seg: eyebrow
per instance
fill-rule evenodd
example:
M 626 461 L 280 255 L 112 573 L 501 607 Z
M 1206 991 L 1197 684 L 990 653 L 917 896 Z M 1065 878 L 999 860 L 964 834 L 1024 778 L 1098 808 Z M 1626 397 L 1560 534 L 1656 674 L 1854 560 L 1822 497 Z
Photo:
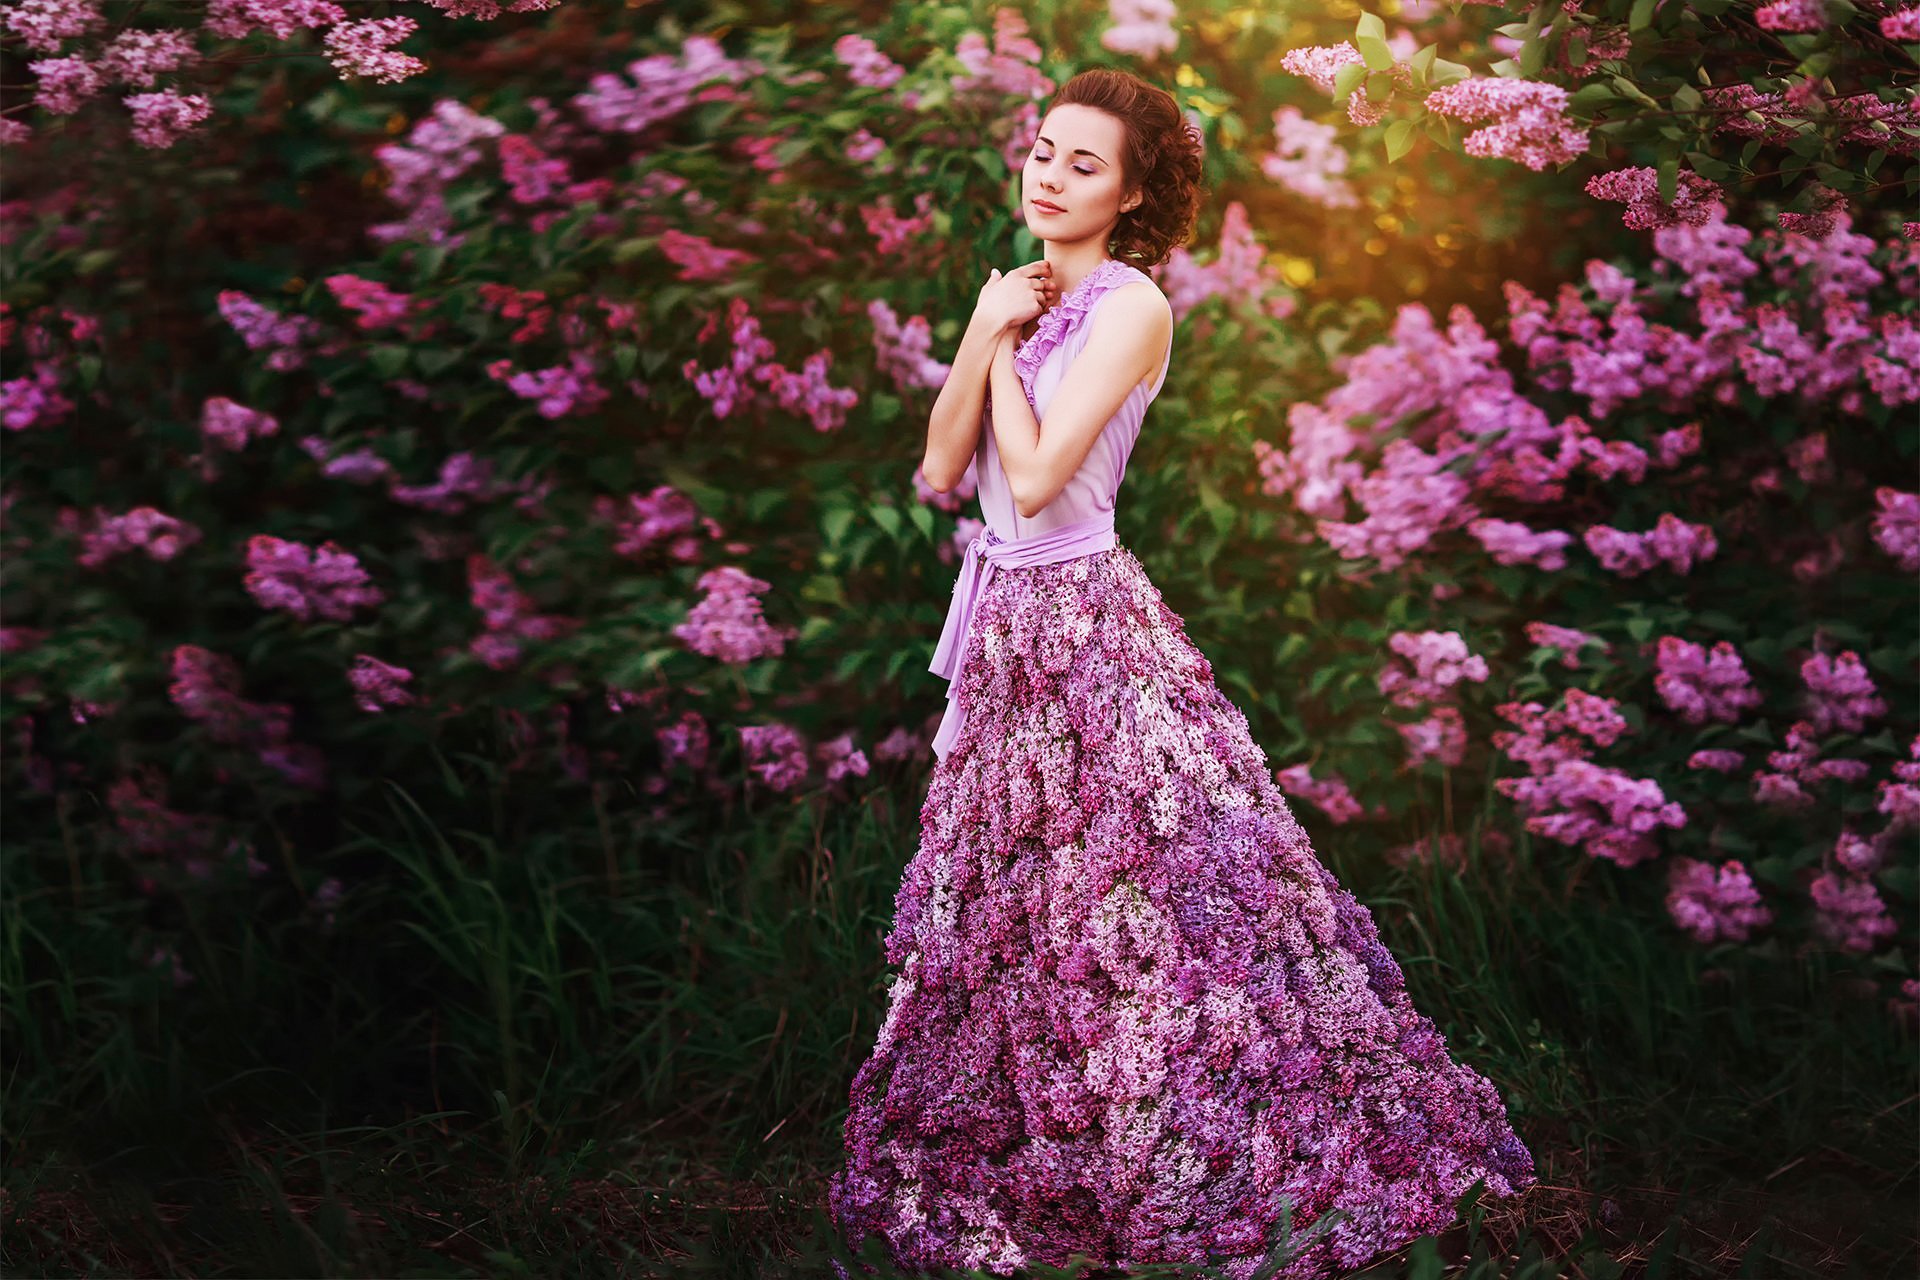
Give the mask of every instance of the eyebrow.
M 1084 148 L 1076 148 L 1073 154 L 1082 154 L 1087 155 L 1099 161 L 1103 164 L 1108 163 L 1103 159 L 1091 151 Z M 1056 146 L 1052 140 L 1042 135 L 1037 139 L 1045 143 L 1050 147 Z

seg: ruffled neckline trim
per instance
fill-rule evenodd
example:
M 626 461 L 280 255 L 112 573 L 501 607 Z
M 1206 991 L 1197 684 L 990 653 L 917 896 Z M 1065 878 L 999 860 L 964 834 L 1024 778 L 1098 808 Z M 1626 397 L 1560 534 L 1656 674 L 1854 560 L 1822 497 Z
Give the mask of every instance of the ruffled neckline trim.
M 1109 258 L 1091 270 L 1075 288 L 1067 293 L 1054 308 L 1043 314 L 1034 333 L 1014 350 L 1013 362 L 1030 402 L 1033 398 L 1033 381 L 1045 359 L 1060 343 L 1071 326 L 1086 314 L 1098 297 L 1095 289 L 1117 276 L 1136 270 L 1118 258 Z

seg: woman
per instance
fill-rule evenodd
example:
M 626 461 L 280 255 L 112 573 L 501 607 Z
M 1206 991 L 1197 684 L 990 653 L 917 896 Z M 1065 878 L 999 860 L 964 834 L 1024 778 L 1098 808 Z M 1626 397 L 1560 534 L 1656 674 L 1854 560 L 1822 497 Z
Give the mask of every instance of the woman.
M 1319 1224 L 1282 1277 L 1326 1277 L 1454 1222 L 1454 1201 L 1477 1180 L 1506 1196 L 1534 1182 L 1533 1164 L 1489 1082 L 1451 1059 L 1433 1023 L 1414 1009 L 1370 915 L 1317 861 L 1246 724 L 1134 555 L 1114 538 L 1114 501 L 1146 409 L 1167 375 L 1173 316 L 1147 273 L 1191 233 L 1201 174 L 1200 144 L 1169 95 L 1121 71 L 1091 70 L 1061 87 L 1023 169 L 1023 203 L 1045 259 L 988 280 L 932 416 L 923 472 L 943 492 L 974 465 L 986 529 L 968 548 L 932 667 L 951 681 L 916 853 L 906 869 L 885 951 L 896 973 L 877 1044 L 852 1081 L 845 1168 L 832 1177 L 830 1210 L 851 1245 L 879 1233 L 899 1264 L 1009 1270 L 1084 1254 L 1103 1266 L 1212 1261 L 1244 1278 L 1280 1240 L 1283 1207 L 1295 1233 Z

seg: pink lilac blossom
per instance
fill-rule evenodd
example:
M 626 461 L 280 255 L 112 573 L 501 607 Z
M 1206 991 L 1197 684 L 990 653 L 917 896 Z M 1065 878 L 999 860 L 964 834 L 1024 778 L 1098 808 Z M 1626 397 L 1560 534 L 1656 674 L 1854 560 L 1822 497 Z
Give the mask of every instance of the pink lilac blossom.
M 398 483 L 396 477 L 389 487 L 389 495 L 397 502 L 445 514 L 457 514 L 465 510 L 470 502 L 486 502 L 513 492 L 517 487 L 513 481 L 496 478 L 494 462 L 465 451 L 451 455 L 442 462 L 437 479 L 430 485 L 411 485 Z
M 198 646 L 178 645 L 171 656 L 172 683 L 168 695 L 186 717 L 204 725 L 215 742 L 252 748 L 262 763 L 277 770 L 296 786 L 316 791 L 325 785 L 327 772 L 325 757 L 318 749 L 291 741 L 291 708 L 285 704 L 255 704 L 240 697 L 241 672 L 234 660 Z
M 882 89 L 889 88 L 905 74 L 905 69 L 891 59 L 868 37 L 854 34 L 841 35 L 833 44 L 833 53 L 836 60 L 847 68 L 852 82 L 863 87 Z
M 391 464 L 381 457 L 369 446 L 362 446 L 340 453 L 334 453 L 331 443 L 318 435 L 307 435 L 299 441 L 301 449 L 321 464 L 321 475 L 362 485 L 394 481 L 396 473 Z
M 807 745 L 803 735 L 789 725 L 773 724 L 739 727 L 747 770 L 751 776 L 776 793 L 790 791 L 805 782 L 809 769 Z
M 1408 753 L 1406 766 L 1411 769 L 1431 760 L 1449 767 L 1457 767 L 1462 764 L 1468 739 L 1464 721 L 1458 708 L 1443 706 L 1436 709 L 1424 720 L 1410 724 L 1395 724 Z
M 682 713 L 676 722 L 656 728 L 655 736 L 660 752 L 662 769 L 683 768 L 697 772 L 707 766 L 710 747 L 710 733 L 706 720 L 696 712 L 690 710 Z
M 357 326 L 364 331 L 372 331 L 405 322 L 420 306 L 411 295 L 394 292 L 380 282 L 363 278 L 350 273 L 337 273 L 325 277 L 323 282 L 342 307 L 357 314 Z
M 189 719 L 201 724 L 215 742 L 227 745 L 255 745 L 286 740 L 291 728 L 291 707 L 285 704 L 263 704 L 246 701 L 239 693 L 243 677 L 236 661 L 200 646 L 185 644 L 176 646 L 170 657 L 172 680 L 168 690 L 171 701 Z
M 992 105 L 1004 111 L 1004 98 L 1041 99 L 1054 90 L 1055 82 L 1039 70 L 1043 50 L 1028 35 L 1028 21 L 1016 8 L 1005 6 L 994 9 L 991 47 L 986 36 L 972 29 L 963 34 L 952 52 L 964 72 L 948 77 L 950 86 L 961 101 Z
M 277 419 L 263 412 L 246 407 L 225 396 L 213 396 L 206 400 L 202 408 L 201 431 L 206 439 L 229 451 L 242 451 L 251 440 L 276 435 L 280 427 Z
M 1729 749 L 1701 749 L 1692 753 L 1687 760 L 1687 768 L 1694 770 L 1712 770 L 1724 773 L 1734 772 L 1742 766 L 1744 758 L 1740 752 Z
M 815 745 L 813 758 L 823 766 L 827 783 L 832 784 L 850 778 L 868 776 L 870 766 L 865 753 L 853 746 L 853 735 L 849 732 Z
M 598 369 L 595 357 L 586 350 L 569 350 L 564 365 L 532 370 L 515 370 L 511 361 L 503 358 L 490 363 L 484 368 L 487 375 L 521 398 L 533 402 L 542 417 L 555 420 L 574 414 L 587 414 L 610 398 L 611 393 L 597 380 Z
M 1561 665 L 1569 669 L 1578 669 L 1580 665 L 1579 651 L 1589 645 L 1597 646 L 1602 654 L 1611 652 L 1611 646 L 1598 636 L 1576 629 L 1534 620 L 1525 624 L 1524 631 L 1529 641 L 1536 646 L 1558 652 Z
M 764 411 L 777 408 L 808 417 L 816 431 L 825 432 L 843 426 L 847 412 L 860 398 L 852 388 L 834 388 L 827 380 L 827 368 L 832 356 L 824 349 L 809 356 L 798 373 L 770 360 L 777 348 L 760 334 L 758 320 L 750 314 L 745 299 L 730 298 L 724 326 L 734 346 L 727 364 L 711 371 L 702 370 L 697 360 L 690 357 L 682 364 L 682 373 L 723 419 L 742 406 Z M 703 343 L 723 327 L 719 317 L 710 317 L 695 339 Z
M 868 232 L 876 238 L 874 253 L 887 256 L 910 252 L 909 245 L 915 238 L 923 236 L 933 229 L 932 192 L 922 191 L 913 198 L 914 216 L 903 216 L 893 210 L 891 199 L 859 205 L 859 214 Z
M 696 585 L 705 595 L 671 633 L 695 652 L 736 666 L 784 652 L 785 642 L 798 634 L 798 628 L 773 626 L 762 617 L 759 593 L 769 591 L 771 584 L 730 565 L 704 572 Z
M 1352 794 L 1345 780 L 1337 774 L 1314 779 L 1307 764 L 1300 764 L 1276 770 L 1273 777 L 1282 791 L 1313 804 L 1335 825 L 1342 825 L 1354 819 L 1366 816 L 1364 808 Z
M 326 0 L 210 0 L 202 25 L 210 34 L 227 39 L 241 40 L 258 28 L 266 30 L 277 40 L 289 40 L 300 30 L 327 27 L 345 20 L 346 10 Z
M 1650 833 L 1661 826 L 1684 827 L 1686 815 L 1677 803 L 1667 801 L 1656 782 L 1631 778 L 1620 771 L 1591 763 L 1584 737 L 1601 746 L 1613 745 L 1629 728 L 1615 701 L 1575 689 L 1566 690 L 1562 707 L 1549 709 L 1536 702 L 1501 704 L 1495 712 L 1519 727 L 1493 733 L 1492 745 L 1529 769 L 1528 777 L 1496 779 L 1495 789 L 1514 800 L 1528 830 L 1629 867 L 1658 853 Z
M 1715 866 L 1689 857 L 1677 857 L 1670 864 L 1665 908 L 1673 922 L 1700 944 L 1748 941 L 1753 931 L 1772 923 L 1772 912 L 1763 903 L 1745 865 L 1736 859 Z
M 426 64 L 417 58 L 394 51 L 390 47 L 412 34 L 419 26 L 414 20 L 404 17 L 390 17 L 338 23 L 327 31 L 323 42 L 328 58 L 343 77 L 366 76 L 382 84 L 396 83 L 426 70 Z
M 1108 12 L 1112 25 L 1101 33 L 1100 45 L 1109 51 L 1148 60 L 1170 53 L 1178 46 L 1179 36 L 1172 24 L 1178 10 L 1172 0 L 1109 0 Z
M 722 247 L 699 235 L 668 227 L 661 235 L 660 250 L 679 269 L 675 278 L 690 282 L 722 282 L 734 278 L 756 259 L 754 255 L 746 251 Z
M 1564 548 L 1573 541 L 1572 535 L 1560 530 L 1536 531 L 1521 523 L 1490 518 L 1481 518 L 1467 522 L 1466 530 L 1488 550 L 1496 563 L 1506 565 L 1529 564 L 1551 573 L 1566 567 Z
M 718 40 L 708 34 L 686 36 L 679 54 L 655 54 L 628 64 L 625 70 L 632 83 L 608 72 L 589 77 L 589 90 L 576 95 L 571 101 L 589 125 L 606 133 L 641 133 L 683 111 L 697 101 L 723 100 L 732 96 L 736 85 L 765 73 L 767 67 L 754 59 L 729 59 Z
M 120 515 L 110 515 L 97 508 L 93 512 L 95 527 L 83 533 L 77 563 L 86 568 L 97 568 L 113 557 L 132 551 L 141 551 L 155 561 L 170 561 L 186 548 L 200 541 L 202 536 L 198 527 L 143 505 Z
M 455 99 L 442 99 L 410 129 L 406 142 L 381 145 L 374 152 L 386 171 L 385 197 L 408 212 L 403 221 L 375 223 L 367 231 L 377 243 L 408 240 L 454 248 L 465 242 L 466 234 L 450 232 L 451 214 L 444 193 L 449 185 L 482 160 L 484 142 L 504 136 L 506 129 L 499 121 L 481 115 Z
M 350 621 L 356 609 L 376 607 L 385 600 L 385 593 L 372 584 L 356 556 L 329 539 L 318 548 L 264 534 L 249 537 L 246 549 L 246 589 L 262 607 L 286 612 L 303 622 L 318 618 L 341 622 Z
M 1331 96 L 1335 91 L 1335 78 L 1342 67 L 1363 62 L 1363 57 L 1350 41 L 1342 41 L 1339 45 L 1306 47 L 1288 50 L 1281 59 L 1281 69 L 1305 78 L 1317 88 Z M 1375 124 L 1385 117 L 1392 96 L 1375 103 L 1369 97 L 1362 86 L 1348 94 L 1345 104 L 1349 120 L 1355 125 L 1366 126 Z M 1389 72 L 1395 89 L 1405 89 L 1411 86 L 1410 70 L 1404 61 L 1395 61 Z
M 848 138 L 842 154 L 853 166 L 865 166 L 874 163 L 886 150 L 886 141 L 863 128 L 856 129 Z
M 272 371 L 285 372 L 304 366 L 311 354 L 327 354 L 316 350 L 322 331 L 318 322 L 304 315 L 283 316 L 239 291 L 225 290 L 218 295 L 217 304 L 221 315 L 251 350 L 269 352 L 265 367 Z
M 1754 24 L 1764 30 L 1792 34 L 1810 34 L 1823 30 L 1830 24 L 1824 5 L 1817 0 L 1771 0 L 1758 6 L 1754 12 Z
M 1457 631 L 1430 631 L 1419 632 L 1397 631 L 1388 638 L 1388 649 L 1406 660 L 1409 666 L 1388 665 L 1376 674 L 1377 687 L 1396 706 L 1416 709 L 1430 702 L 1450 701 L 1455 695 L 1455 686 L 1463 681 L 1486 682 L 1491 672 L 1483 655 L 1469 653 L 1465 639 Z
M 203 94 L 181 95 L 168 89 L 163 92 L 125 96 L 122 100 L 131 115 L 131 135 L 136 143 L 148 149 L 165 149 L 208 118 L 212 111 L 211 101 Z
M 1387 848 L 1384 857 L 1389 865 L 1403 868 L 1419 865 L 1439 865 L 1457 872 L 1466 867 L 1466 845 L 1461 836 L 1454 834 L 1440 834 L 1432 837 L 1423 836 L 1411 842 Z
M 900 724 L 875 744 L 872 754 L 874 759 L 886 763 L 918 758 L 927 748 L 930 743 Z
M 524 655 L 526 643 L 561 639 L 578 629 L 580 621 L 560 614 L 540 614 L 533 599 L 515 586 L 509 573 L 484 554 L 476 551 L 466 557 L 470 604 L 482 612 L 483 632 L 469 643 L 468 652 L 493 670 L 505 670 L 517 665 Z
M 1286 319 L 1297 306 L 1277 269 L 1268 263 L 1268 251 L 1255 235 L 1244 203 L 1234 200 L 1223 211 L 1220 238 L 1212 260 L 1201 264 L 1185 245 L 1175 247 L 1168 262 L 1160 267 L 1154 278 L 1168 300 L 1177 324 L 1210 296 L 1223 298 L 1230 309 L 1273 319 Z
M 980 602 L 957 696 L 971 709 L 960 739 L 936 767 L 924 803 L 924 839 L 904 873 L 886 952 L 895 973 L 876 1046 L 851 1085 L 843 1167 L 829 1183 L 832 1220 L 854 1248 L 877 1231 L 901 1268 L 1060 1266 L 1077 1250 L 1103 1268 L 1211 1261 L 1231 1280 L 1253 1276 L 1287 1206 L 1298 1231 L 1337 1208 L 1346 1215 L 1289 1267 L 1286 1280 L 1331 1276 L 1451 1220 L 1453 1198 L 1478 1177 L 1503 1196 L 1532 1182 L 1531 1162 L 1487 1081 L 1450 1059 L 1443 1037 L 1410 1005 L 1401 973 L 1364 907 L 1320 865 L 1281 788 L 1306 782 L 1301 766 L 1273 776 L 1247 725 L 1130 551 L 1118 549 L 997 575 Z
M 1865 877 L 1824 872 L 1814 878 L 1808 888 L 1815 907 L 1815 924 L 1818 935 L 1841 950 L 1864 955 L 1897 932 L 1898 927 L 1872 881 Z
M 1638 576 L 1664 564 L 1680 574 L 1687 574 L 1697 562 L 1712 558 L 1718 552 L 1718 543 L 1709 525 L 1687 523 L 1670 513 L 1662 513 L 1653 530 L 1638 534 L 1622 531 L 1603 524 L 1591 526 L 1582 534 L 1585 544 L 1605 568 L 1624 577 Z
M 1800 719 L 1789 726 L 1786 735 L 1786 748 L 1768 752 L 1767 769 L 1756 771 L 1750 780 L 1751 793 L 1758 804 L 1789 811 L 1810 809 L 1817 802 L 1807 789 L 1832 779 L 1845 780 L 1858 774 L 1857 762 L 1841 760 L 1814 761 L 1820 749 L 1814 722 Z
M 1848 201 L 1845 194 L 1823 184 L 1815 183 L 1808 189 L 1815 210 L 1809 214 L 1783 210 L 1777 217 L 1777 224 L 1782 230 L 1815 240 L 1822 240 L 1850 221 Z
M 1654 688 L 1668 707 L 1689 724 L 1701 724 L 1710 721 L 1738 722 L 1744 712 L 1760 705 L 1762 699 L 1734 646 L 1729 641 L 1716 641 L 1710 654 L 1702 645 L 1667 634 L 1657 641 Z
M 86 102 L 99 95 L 108 83 L 95 65 L 80 56 L 33 61 L 27 68 L 35 75 L 35 105 L 50 114 L 67 115 L 77 113 Z
M 197 979 L 183 962 L 174 946 L 163 944 L 153 948 L 146 959 L 146 967 L 160 973 L 176 990 L 189 985 Z
M 1717 184 L 1690 170 L 1680 170 L 1674 199 L 1670 204 L 1659 198 L 1656 170 L 1649 165 L 1609 171 L 1590 178 L 1583 188 L 1587 194 L 1597 199 L 1623 203 L 1626 207 L 1623 216 L 1623 225 L 1634 230 L 1649 230 L 1679 226 L 1698 226 L 1710 222 L 1717 206 L 1723 208 L 1723 193 Z
M 156 768 L 143 766 L 109 784 L 104 801 L 112 814 L 115 828 L 129 852 L 137 855 L 177 858 L 188 860 L 209 855 L 217 837 L 217 825 L 212 818 L 181 813 L 166 807 L 167 782 Z
M 614 525 L 616 540 L 612 550 L 619 555 L 638 558 L 659 547 L 669 558 L 688 564 L 696 559 L 701 549 L 700 532 L 712 539 L 720 539 L 725 532 L 716 520 L 700 513 L 691 498 L 669 485 L 661 484 L 646 494 L 630 494 L 618 507 L 612 498 L 596 498 L 594 509 L 596 520 Z
M 1885 39 L 1905 43 L 1920 43 L 1920 5 L 1898 8 L 1879 19 L 1879 32 Z
M 1901 492 L 1886 485 L 1875 489 L 1876 508 L 1870 529 L 1875 544 L 1888 555 L 1895 557 L 1898 568 L 1905 573 L 1920 571 L 1920 494 Z
M 1817 652 L 1802 663 L 1800 673 L 1806 687 L 1806 702 L 1813 733 L 1820 734 L 1837 729 L 1853 733 L 1864 732 L 1867 722 L 1887 714 L 1887 703 L 1877 692 L 1864 664 L 1856 652 L 1849 650 L 1837 656 Z
M 1337 143 L 1337 126 L 1313 121 L 1296 107 L 1289 105 L 1278 108 L 1272 114 L 1273 149 L 1259 157 L 1263 176 L 1316 205 L 1330 209 L 1355 208 L 1360 202 L 1355 186 L 1344 177 L 1351 155 Z
M 1510 158 L 1536 171 L 1578 159 L 1588 148 L 1588 132 L 1564 116 L 1570 94 L 1561 86 L 1519 79 L 1475 77 L 1444 85 L 1428 94 L 1425 101 L 1428 111 L 1468 123 L 1494 121 L 1466 135 L 1461 144 L 1469 156 Z
M 412 705 L 416 700 L 416 695 L 401 686 L 414 679 L 414 674 L 405 668 L 389 664 L 369 654 L 359 653 L 354 656 L 353 665 L 348 674 L 355 696 L 355 703 L 363 711 L 379 714 L 389 707 Z
M 966 470 L 953 488 L 945 492 L 936 491 L 928 484 L 922 467 L 917 465 L 912 476 L 917 501 L 957 516 L 977 492 L 978 473 L 975 460 L 970 459 Z M 976 527 L 959 545 L 963 555 L 965 542 L 979 531 Z M 941 543 L 943 563 L 949 559 L 944 552 L 947 544 Z
M 1885 849 L 1881 841 L 1863 836 L 1853 831 L 1847 830 L 1840 833 L 1834 848 L 1834 859 L 1844 871 L 1854 875 L 1867 876 L 1880 869 L 1884 861 Z
M 943 386 L 951 368 L 949 364 L 934 359 L 931 354 L 932 333 L 930 324 L 924 316 L 912 316 L 902 323 L 885 300 L 875 298 L 868 302 L 867 313 L 873 325 L 876 366 L 903 395 L 919 389 L 937 389 Z
M 180 30 L 149 30 L 122 29 L 100 50 L 95 64 L 103 76 L 112 82 L 146 88 L 153 88 L 159 75 L 189 66 L 199 59 L 191 36 Z
M 31 375 L 0 382 L 0 424 L 14 431 L 55 426 L 73 412 L 76 403 L 59 393 L 60 370 L 53 362 L 36 361 Z
M 1329 546 L 1346 559 L 1370 558 L 1378 572 L 1390 571 L 1403 565 L 1412 553 L 1426 546 L 1439 532 L 1470 522 L 1475 509 L 1465 502 L 1471 486 L 1465 478 L 1445 468 L 1444 456 L 1426 451 L 1405 438 L 1390 441 L 1383 450 L 1379 472 L 1359 478 L 1351 487 L 1354 498 L 1367 514 L 1361 522 L 1320 519 L 1315 527 Z
M 58 52 L 64 41 L 93 33 L 104 25 L 105 19 L 100 11 L 101 0 L 19 0 L 0 15 L 0 23 L 22 40 L 26 47 L 36 52 Z

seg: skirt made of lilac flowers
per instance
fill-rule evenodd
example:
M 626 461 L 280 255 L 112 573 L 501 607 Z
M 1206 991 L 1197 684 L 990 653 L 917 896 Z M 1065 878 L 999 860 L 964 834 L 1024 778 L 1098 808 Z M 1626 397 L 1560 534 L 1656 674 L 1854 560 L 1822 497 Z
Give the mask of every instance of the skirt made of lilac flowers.
M 997 1274 L 1085 1254 L 1103 1267 L 1209 1262 L 1244 1280 L 1278 1240 L 1283 1208 L 1296 1235 L 1336 1209 L 1280 1278 L 1322 1280 L 1455 1222 L 1455 1200 L 1479 1179 L 1492 1196 L 1514 1195 L 1535 1181 L 1532 1155 L 1510 1127 L 1501 1098 L 1489 1081 L 1454 1060 L 1431 1020 L 1416 1011 L 1369 912 L 1319 864 L 1240 713 L 1130 550 L 1123 545 L 1070 561 L 997 571 L 979 603 L 957 684 L 967 717 L 961 737 L 935 767 L 885 945 L 892 979 L 877 1044 L 852 1081 L 843 1166 L 830 1180 L 829 1213 L 853 1251 L 877 1234 L 898 1266 L 978 1268 Z

